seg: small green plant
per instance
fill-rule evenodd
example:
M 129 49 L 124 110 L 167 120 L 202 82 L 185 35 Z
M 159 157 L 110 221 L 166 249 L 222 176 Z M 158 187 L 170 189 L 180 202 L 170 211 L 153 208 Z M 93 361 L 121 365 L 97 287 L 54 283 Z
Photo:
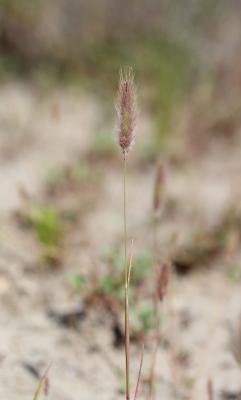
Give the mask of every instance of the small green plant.
M 32 210 L 30 217 L 32 223 L 37 235 L 38 240 L 45 246 L 52 246 L 54 247 L 59 245 L 63 235 L 63 231 L 58 213 L 53 207 L 37 207 Z
M 151 303 L 145 302 L 137 309 L 138 318 L 139 318 L 141 325 L 141 331 L 145 333 L 146 332 L 147 332 L 155 326 L 155 314 L 153 306 Z
M 34 230 L 35 230 L 36 236 L 42 248 L 42 256 L 44 261 L 49 262 L 54 262 L 59 261 L 60 251 L 63 238 L 64 234 L 64 228 L 57 210 L 52 207 L 39 207 L 41 206 L 32 208 L 29 216 L 30 222 Z
M 132 322 L 132 327 L 133 337 L 142 337 L 144 336 L 151 330 L 155 327 L 155 311 L 153 305 L 151 301 L 143 301 L 140 305 L 136 306 L 136 304 L 131 304 L 130 309 L 130 314 Z
M 112 249 L 105 249 L 102 254 L 102 258 L 109 268 L 106 273 L 98 278 L 98 291 L 105 296 L 110 296 L 116 299 L 121 306 L 124 306 L 125 294 L 123 286 L 123 274 L 125 273 L 124 262 L 124 254 L 122 250 L 114 248 Z M 133 307 L 133 312 L 131 311 L 136 321 L 138 320 L 138 329 L 134 330 L 136 332 L 141 333 L 142 329 L 145 330 L 143 325 L 140 320 L 139 315 L 137 317 L 135 300 L 138 296 L 143 284 L 147 279 L 152 267 L 152 261 L 151 256 L 146 250 L 136 255 L 135 259 L 133 261 L 132 286 L 129 290 L 129 306 L 132 311 Z
M 141 252 L 142 253 L 137 254 L 133 262 L 133 278 L 132 280 L 134 285 L 139 285 L 143 283 L 147 278 L 148 277 L 151 270 L 152 262 L 151 256 L 149 252 L 145 251 Z
M 75 274 L 70 277 L 70 279 L 72 284 L 75 290 L 80 291 L 82 292 L 86 287 L 87 281 L 86 277 L 80 274 Z
M 102 257 L 104 261 L 108 264 L 109 268 L 108 278 L 112 281 L 112 286 L 116 288 L 122 285 L 123 274 L 124 270 L 124 254 L 122 250 L 114 248 L 112 249 L 107 249 L 103 251 Z M 137 286 L 142 284 L 148 276 L 151 270 L 152 266 L 152 259 L 151 255 L 147 250 L 143 250 L 135 256 L 133 263 L 132 286 Z

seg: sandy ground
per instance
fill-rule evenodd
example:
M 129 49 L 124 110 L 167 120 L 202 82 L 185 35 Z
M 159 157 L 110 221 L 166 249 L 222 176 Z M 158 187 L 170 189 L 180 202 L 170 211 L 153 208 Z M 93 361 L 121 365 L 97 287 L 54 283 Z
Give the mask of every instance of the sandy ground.
M 52 361 L 49 398 L 61 400 L 94 399 L 116 400 L 123 397 L 123 349 L 115 349 L 112 344 L 113 339 L 108 318 L 100 309 L 92 310 L 79 324 L 77 330 L 62 327 L 49 317 L 49 310 L 71 310 L 82 305 L 82 297 L 74 292 L 69 282 L 70 274 L 92 268 L 98 261 L 98 254 L 103 247 L 115 244 L 122 236 L 122 199 L 121 162 L 114 165 L 101 165 L 102 177 L 97 199 L 69 237 L 62 268 L 55 270 L 42 270 L 37 263 L 39 252 L 38 244 L 32 234 L 21 230 L 13 218 L 13 213 L 22 206 L 18 189 L 23 187 L 34 197 L 41 195 L 45 183 L 44 178 L 48 168 L 69 162 L 86 153 L 98 128 L 101 112 L 100 104 L 95 100 L 71 91 L 57 90 L 49 96 L 39 96 L 32 87 L 15 82 L 1 87 L 0 116 L 0 205 L 1 227 L 0 256 L 0 296 L 1 300 L 0 323 L 0 398 L 13 400 L 32 399 L 38 380 L 30 366 L 41 372 Z M 228 268 L 234 265 L 240 267 L 240 248 L 231 259 L 223 257 L 216 260 L 209 267 L 203 266 L 183 277 L 173 276 L 165 309 L 167 314 L 164 335 L 170 341 L 170 346 L 162 346 L 159 353 L 157 371 L 158 377 L 157 398 L 175 398 L 202 399 L 207 398 L 207 380 L 212 379 L 214 391 L 214 398 L 237 399 L 241 397 L 241 373 L 230 351 L 228 344 L 232 324 L 237 322 L 241 307 L 240 282 L 234 282 L 228 279 Z M 225 146 L 213 146 L 204 157 L 194 162 L 184 171 L 171 164 L 167 169 L 166 197 L 178 204 L 172 216 L 164 215 L 160 229 L 160 250 L 166 253 L 167 242 L 174 235 L 181 241 L 188 237 L 193 230 L 199 227 L 212 227 L 234 199 L 240 199 L 241 147 L 240 142 L 228 150 Z M 129 168 L 128 190 L 129 210 L 129 231 L 137 249 L 151 244 L 151 234 L 148 222 L 151 206 L 154 175 L 154 164 L 139 169 L 132 162 Z M 138 365 L 139 349 L 134 345 L 132 350 L 133 354 L 132 370 L 134 382 Z M 147 345 L 144 358 L 144 378 L 147 373 L 150 362 L 150 349 Z M 182 354 L 181 361 L 173 362 L 174 354 Z M 134 160 L 138 160 L 138 155 L 134 154 Z M 143 388 L 140 398 L 144 398 Z

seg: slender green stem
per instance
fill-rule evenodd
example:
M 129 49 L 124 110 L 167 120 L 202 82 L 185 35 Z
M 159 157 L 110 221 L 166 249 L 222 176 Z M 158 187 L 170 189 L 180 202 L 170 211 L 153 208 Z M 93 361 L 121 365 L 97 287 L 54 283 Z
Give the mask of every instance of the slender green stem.
M 126 281 L 127 279 L 127 267 L 128 269 L 127 260 L 127 203 L 126 182 L 127 168 L 126 163 L 127 165 L 126 159 L 126 155 L 124 155 L 123 166 L 123 183 L 124 207 L 123 209 L 124 213 L 123 217 L 124 223 L 124 258 L 126 277 Z
M 126 373 L 126 400 L 130 400 L 130 344 L 129 325 L 129 310 L 128 291 L 128 284 L 126 284 L 125 289 L 125 353 Z
M 123 184 L 124 206 L 124 216 L 123 214 L 124 222 L 124 252 L 125 274 L 125 354 L 126 376 L 126 400 L 130 400 L 130 343 L 129 322 L 129 302 L 128 298 L 129 280 L 129 276 L 131 265 L 132 253 L 130 256 L 130 263 L 127 262 L 127 216 L 126 181 L 126 157 L 124 154 L 123 167 Z

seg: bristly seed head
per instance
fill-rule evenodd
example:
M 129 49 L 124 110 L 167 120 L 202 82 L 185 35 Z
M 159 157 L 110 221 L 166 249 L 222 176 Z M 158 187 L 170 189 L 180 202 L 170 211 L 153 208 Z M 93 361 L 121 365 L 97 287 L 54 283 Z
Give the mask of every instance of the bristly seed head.
M 118 119 L 118 136 L 119 144 L 122 150 L 124 155 L 127 155 L 130 149 L 134 142 L 135 138 L 136 116 L 136 93 L 134 81 L 134 77 L 132 69 L 128 67 L 128 69 L 121 70 L 120 75 L 118 95 L 117 111 Z

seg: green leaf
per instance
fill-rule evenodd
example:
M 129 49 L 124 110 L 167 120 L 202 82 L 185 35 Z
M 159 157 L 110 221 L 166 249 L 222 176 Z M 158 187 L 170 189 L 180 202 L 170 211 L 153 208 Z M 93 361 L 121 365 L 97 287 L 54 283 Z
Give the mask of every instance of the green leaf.
M 58 246 L 63 235 L 63 227 L 61 224 L 60 218 L 57 212 L 54 208 L 50 207 L 36 207 L 31 211 L 30 219 L 34 227 L 39 241 L 44 245 L 52 247 Z
M 75 274 L 71 276 L 71 282 L 76 290 L 80 290 L 84 289 L 84 288 L 86 285 L 86 277 L 82 276 L 84 275 L 77 274 Z

